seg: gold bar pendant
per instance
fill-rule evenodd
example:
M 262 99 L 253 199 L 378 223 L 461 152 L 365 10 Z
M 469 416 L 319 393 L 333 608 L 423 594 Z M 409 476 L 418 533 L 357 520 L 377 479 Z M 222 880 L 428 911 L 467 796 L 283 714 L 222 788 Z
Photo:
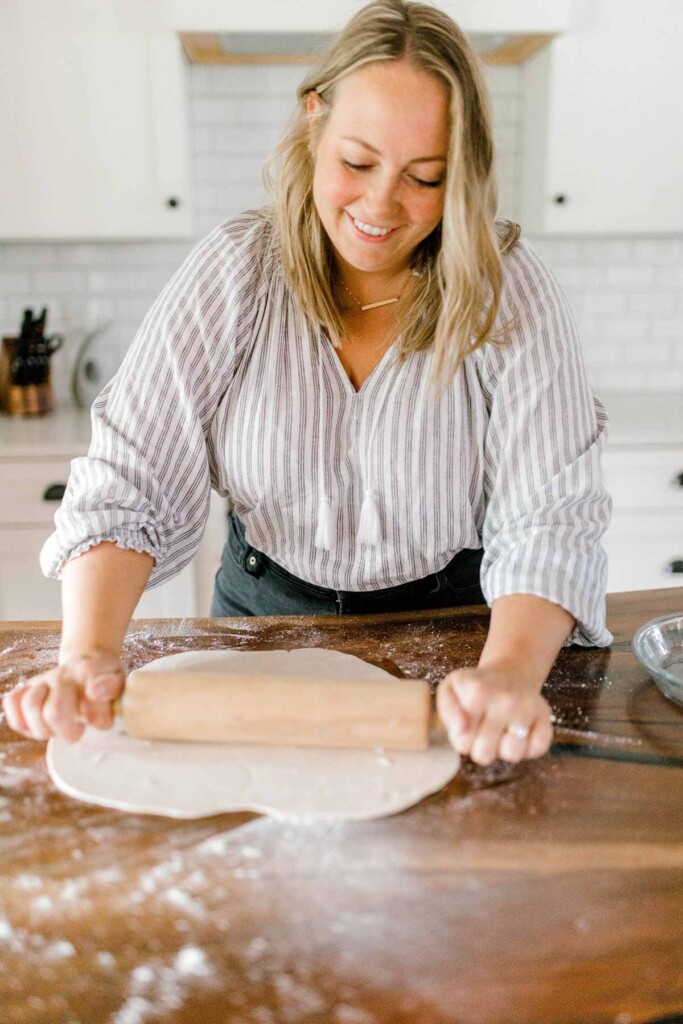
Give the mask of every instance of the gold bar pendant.
M 379 307 L 396 302 L 398 301 L 398 297 L 396 297 L 365 305 L 361 305 L 361 310 L 364 311 L 370 309 Z

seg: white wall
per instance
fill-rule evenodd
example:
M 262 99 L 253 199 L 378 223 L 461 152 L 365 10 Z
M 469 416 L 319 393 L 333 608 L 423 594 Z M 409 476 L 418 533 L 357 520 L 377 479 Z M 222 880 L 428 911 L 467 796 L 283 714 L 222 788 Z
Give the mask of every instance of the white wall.
M 592 383 L 598 391 L 672 392 L 683 388 L 683 238 L 637 238 L 545 239 L 530 237 L 569 295 L 582 337 Z M 69 377 L 76 343 L 83 332 L 105 318 L 115 320 L 105 348 L 96 351 L 106 377 L 113 373 L 147 308 L 191 247 L 191 243 L 88 243 L 0 244 L 0 332 L 15 335 L 25 306 L 49 306 L 48 332 L 65 331 L 68 347 L 54 357 L 57 396 L 67 402 Z M 196 239 L 227 217 L 264 200 L 260 181 L 261 164 L 293 105 L 295 87 L 306 70 L 300 67 L 277 66 L 203 67 L 187 66 Z M 495 112 L 502 213 L 516 218 L 519 183 L 519 70 L 514 68 L 488 68 Z

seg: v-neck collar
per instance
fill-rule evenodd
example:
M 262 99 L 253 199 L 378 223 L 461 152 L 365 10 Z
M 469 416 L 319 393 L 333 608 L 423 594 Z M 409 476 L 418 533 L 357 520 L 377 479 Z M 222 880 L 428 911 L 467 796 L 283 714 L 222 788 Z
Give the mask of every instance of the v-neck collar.
M 356 389 L 341 361 L 335 347 L 325 331 L 321 327 L 320 332 L 320 338 L 331 353 L 332 360 L 346 390 L 353 398 L 361 398 L 364 392 L 372 383 L 375 377 L 379 375 L 395 350 L 398 339 L 393 342 L 385 352 L 380 360 L 365 379 L 360 388 Z

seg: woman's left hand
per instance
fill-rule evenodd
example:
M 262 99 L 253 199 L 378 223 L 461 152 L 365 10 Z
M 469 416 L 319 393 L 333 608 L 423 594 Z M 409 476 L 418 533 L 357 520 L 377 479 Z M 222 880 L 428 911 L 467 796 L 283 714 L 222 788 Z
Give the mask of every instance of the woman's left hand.
M 472 760 L 481 765 L 488 765 L 497 759 L 513 762 L 544 756 L 552 742 L 551 710 L 546 700 L 540 695 L 538 686 L 512 676 L 508 669 L 489 667 L 485 668 L 465 668 L 452 671 L 439 684 L 436 694 L 437 712 L 448 732 L 451 744 L 460 754 L 469 755 Z

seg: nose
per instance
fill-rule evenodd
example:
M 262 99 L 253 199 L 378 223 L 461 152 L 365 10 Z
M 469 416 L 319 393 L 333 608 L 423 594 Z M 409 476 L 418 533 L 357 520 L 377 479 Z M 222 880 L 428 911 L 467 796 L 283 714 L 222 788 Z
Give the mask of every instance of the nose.
M 395 216 L 397 211 L 400 207 L 399 191 L 400 185 L 395 176 L 389 173 L 375 175 L 368 185 L 366 192 L 367 213 L 377 218 L 376 222 L 381 225 L 383 221 Z

